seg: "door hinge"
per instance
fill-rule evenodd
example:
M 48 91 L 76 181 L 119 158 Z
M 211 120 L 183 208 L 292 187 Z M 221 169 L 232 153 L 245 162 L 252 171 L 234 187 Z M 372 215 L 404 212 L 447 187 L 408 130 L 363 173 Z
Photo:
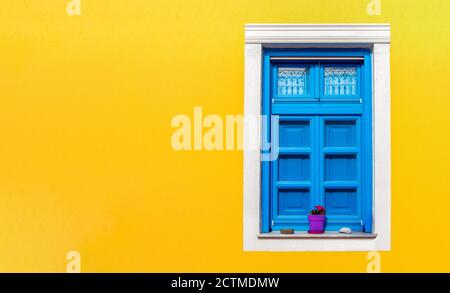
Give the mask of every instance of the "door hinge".
M 272 226 L 274 226 L 274 220 L 272 220 L 271 223 Z

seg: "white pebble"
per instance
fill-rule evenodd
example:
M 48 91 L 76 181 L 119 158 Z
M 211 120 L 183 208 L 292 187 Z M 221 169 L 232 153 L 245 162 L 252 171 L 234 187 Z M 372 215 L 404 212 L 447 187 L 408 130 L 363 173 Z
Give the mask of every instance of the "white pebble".
M 352 232 L 351 228 L 345 227 L 341 228 L 339 231 L 339 233 L 349 234 L 353 233 Z

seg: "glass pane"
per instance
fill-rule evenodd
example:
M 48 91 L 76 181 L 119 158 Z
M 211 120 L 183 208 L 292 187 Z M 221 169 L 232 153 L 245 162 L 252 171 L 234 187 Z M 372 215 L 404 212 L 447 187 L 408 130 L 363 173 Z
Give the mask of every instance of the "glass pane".
M 277 81 L 278 81 L 277 88 L 277 94 L 283 96 L 303 96 L 307 94 L 307 86 L 306 82 L 307 80 L 308 68 L 292 68 L 278 68 Z
M 324 71 L 325 79 L 325 87 L 324 92 L 326 96 L 355 96 L 357 93 L 357 72 L 356 67 L 325 67 L 325 73 Z

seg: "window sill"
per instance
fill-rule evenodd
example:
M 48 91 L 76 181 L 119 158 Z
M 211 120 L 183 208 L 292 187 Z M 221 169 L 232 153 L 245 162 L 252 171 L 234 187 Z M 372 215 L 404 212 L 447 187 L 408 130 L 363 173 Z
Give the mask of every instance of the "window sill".
M 282 234 L 278 231 L 274 231 L 269 233 L 262 233 L 258 234 L 258 239 L 373 239 L 377 237 L 377 234 L 358 232 L 354 232 L 351 234 L 345 234 L 337 232 L 326 232 L 323 234 L 311 234 L 304 232 L 297 231 L 293 234 Z

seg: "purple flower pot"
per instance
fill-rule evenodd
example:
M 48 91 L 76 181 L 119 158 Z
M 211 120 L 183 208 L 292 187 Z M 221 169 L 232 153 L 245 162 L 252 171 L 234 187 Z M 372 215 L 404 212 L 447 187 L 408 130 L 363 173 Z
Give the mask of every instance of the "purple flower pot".
M 309 229 L 308 233 L 313 234 L 319 234 L 324 233 L 325 227 L 325 223 L 326 219 L 325 215 L 308 215 L 309 225 Z

